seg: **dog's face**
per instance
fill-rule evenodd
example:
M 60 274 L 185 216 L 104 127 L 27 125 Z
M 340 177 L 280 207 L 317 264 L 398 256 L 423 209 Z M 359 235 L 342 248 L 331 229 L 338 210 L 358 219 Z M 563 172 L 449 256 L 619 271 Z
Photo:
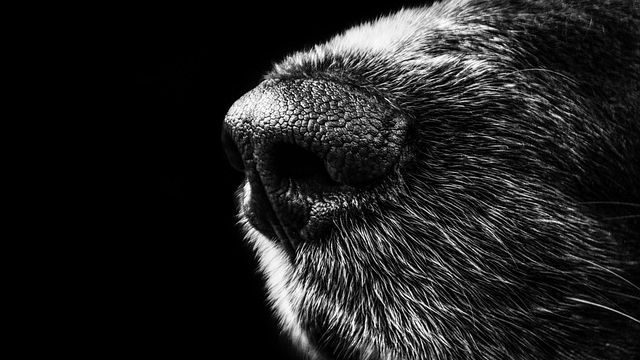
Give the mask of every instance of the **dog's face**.
M 312 356 L 342 359 L 522 359 L 632 356 L 637 349 L 638 288 L 629 283 L 637 274 L 637 222 L 611 223 L 604 221 L 602 203 L 621 202 L 622 193 L 638 206 L 640 193 L 637 180 L 640 127 L 637 78 L 627 74 L 640 66 L 638 41 L 625 42 L 606 32 L 590 32 L 594 25 L 638 34 L 638 10 L 621 28 L 605 10 L 579 9 L 532 3 L 520 8 L 504 3 L 452 1 L 423 9 L 406 10 L 353 29 L 309 51 L 294 54 L 276 66 L 263 83 L 234 103 L 225 120 L 225 140 L 231 162 L 248 176 L 239 193 L 241 223 L 259 258 L 273 306 L 296 343 Z M 576 43 L 577 36 L 587 36 L 586 43 Z M 601 48 L 606 39 L 612 49 Z

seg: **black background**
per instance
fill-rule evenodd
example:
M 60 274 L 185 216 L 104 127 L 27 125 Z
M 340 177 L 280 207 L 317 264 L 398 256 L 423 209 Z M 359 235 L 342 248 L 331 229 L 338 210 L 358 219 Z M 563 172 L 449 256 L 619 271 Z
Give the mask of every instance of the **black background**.
M 109 180 L 113 185 L 117 213 L 109 216 L 107 222 L 117 223 L 115 234 L 106 245 L 111 258 L 103 281 L 112 283 L 104 294 L 103 320 L 115 328 L 106 335 L 106 348 L 125 346 L 128 354 L 180 358 L 288 359 L 293 357 L 267 308 L 262 279 L 256 272 L 256 263 L 249 248 L 243 241 L 236 226 L 234 193 L 244 177 L 229 167 L 220 143 L 220 130 L 226 112 L 235 100 L 260 82 L 261 76 L 286 55 L 326 40 L 348 27 L 418 2 L 375 4 L 368 2 L 346 4 L 342 1 L 324 1 L 313 4 L 253 4 L 237 2 L 203 8 L 118 8 L 112 21 L 107 21 L 103 29 L 108 38 L 113 31 L 113 52 L 108 57 L 123 67 L 125 78 L 118 80 L 118 97 L 125 105 L 110 126 L 116 134 L 106 149 L 119 155 L 112 165 Z

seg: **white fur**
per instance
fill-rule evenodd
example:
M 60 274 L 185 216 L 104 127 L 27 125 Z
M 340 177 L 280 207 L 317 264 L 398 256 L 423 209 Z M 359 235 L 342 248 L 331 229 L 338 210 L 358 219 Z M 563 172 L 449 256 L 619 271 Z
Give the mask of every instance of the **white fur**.
M 246 182 L 240 195 L 242 204 L 240 214 L 240 222 L 245 231 L 246 240 L 252 245 L 257 254 L 260 270 L 263 274 L 265 279 L 268 297 L 271 306 L 279 320 L 282 329 L 287 332 L 297 348 L 306 353 L 312 359 L 321 359 L 318 353 L 312 348 L 306 335 L 300 324 L 296 309 L 302 295 L 300 286 L 293 275 L 294 271 L 291 263 L 285 252 L 279 245 L 256 230 L 249 224 L 243 211 L 247 206 L 250 200 L 251 193 L 250 184 Z
M 350 29 L 341 35 L 336 37 L 329 42 L 329 47 L 337 52 L 364 51 L 374 51 L 387 52 L 391 49 L 397 49 L 402 46 L 409 45 L 411 39 L 415 39 L 415 35 L 427 23 L 431 29 L 456 29 L 455 14 L 467 0 L 455 0 L 435 4 L 431 7 L 420 9 L 404 9 L 392 15 L 379 19 L 374 22 L 368 22 Z

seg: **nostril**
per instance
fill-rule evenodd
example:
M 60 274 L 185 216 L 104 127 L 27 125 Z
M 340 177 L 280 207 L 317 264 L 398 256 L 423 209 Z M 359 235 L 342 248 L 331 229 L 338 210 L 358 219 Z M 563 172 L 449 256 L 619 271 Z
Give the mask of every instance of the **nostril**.
M 349 85 L 314 79 L 269 79 L 235 102 L 225 117 L 222 141 L 229 161 L 236 170 L 244 170 L 249 189 L 243 198 L 243 215 L 258 230 L 282 240 L 294 243 L 313 238 L 330 227 L 333 222 L 332 215 L 351 207 L 347 200 L 352 193 L 367 192 L 383 185 L 403 154 L 408 123 L 407 119 L 392 108 L 382 95 Z
M 272 151 L 272 164 L 275 175 L 282 179 L 289 179 L 301 184 L 328 186 L 339 185 L 330 176 L 327 171 L 323 160 L 313 153 L 297 145 L 288 143 L 278 143 L 273 146 Z
M 225 151 L 228 160 L 232 167 L 237 171 L 244 172 L 244 166 L 241 154 L 236 144 L 228 130 L 223 129 L 222 134 L 222 145 Z

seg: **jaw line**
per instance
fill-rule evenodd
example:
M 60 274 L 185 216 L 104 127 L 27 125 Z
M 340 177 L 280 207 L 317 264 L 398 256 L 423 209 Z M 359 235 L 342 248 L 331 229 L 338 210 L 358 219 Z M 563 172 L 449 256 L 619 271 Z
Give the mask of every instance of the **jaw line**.
M 311 344 L 305 331 L 302 327 L 299 317 L 299 305 L 304 291 L 302 286 L 294 276 L 294 269 L 289 257 L 280 244 L 274 242 L 253 228 L 246 219 L 241 219 L 240 223 L 245 231 L 245 238 L 252 246 L 257 255 L 259 268 L 264 277 L 268 298 L 268 302 L 276 317 L 281 327 L 288 335 L 297 349 L 308 356 L 309 360 L 323 360 L 322 356 L 317 352 Z
M 310 296 L 310 290 L 296 274 L 294 259 L 288 255 L 281 242 L 275 241 L 264 235 L 251 225 L 242 210 L 244 204 L 249 202 L 250 196 L 250 187 L 247 182 L 237 195 L 241 205 L 238 223 L 244 232 L 247 243 L 251 245 L 257 256 L 259 270 L 264 277 L 267 293 L 267 300 L 282 330 L 289 338 L 293 346 L 308 360 L 331 360 L 321 354 L 312 342 L 303 326 L 300 315 L 304 309 L 300 307 L 305 297 Z M 354 348 L 358 349 L 365 354 L 387 354 L 387 352 L 374 352 L 375 348 L 371 339 L 362 339 L 359 343 L 353 344 Z M 349 319 L 353 323 L 353 315 L 348 314 L 339 304 L 330 301 L 331 306 L 329 311 L 333 317 Z M 390 360 L 398 357 L 389 355 L 382 355 L 381 359 Z M 314 296 L 325 297 L 317 292 Z
M 250 200 L 250 187 L 247 181 L 243 188 L 238 194 L 240 205 L 239 224 L 244 231 L 246 240 L 252 247 L 256 253 L 260 272 L 263 274 L 268 296 L 268 302 L 276 317 L 281 327 L 289 336 L 296 348 L 307 355 L 310 360 L 323 360 L 322 356 L 311 345 L 306 333 L 303 329 L 299 317 L 299 305 L 304 294 L 303 286 L 299 283 L 294 274 L 293 258 L 285 250 L 280 242 L 273 241 L 255 229 L 249 222 L 242 210 L 245 204 Z

